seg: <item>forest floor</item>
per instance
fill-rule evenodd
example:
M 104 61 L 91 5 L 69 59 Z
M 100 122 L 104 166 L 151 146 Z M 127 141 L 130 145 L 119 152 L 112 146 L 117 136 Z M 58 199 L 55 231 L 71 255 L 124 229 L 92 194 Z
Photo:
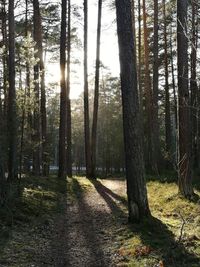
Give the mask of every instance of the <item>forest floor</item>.
M 198 198 L 193 201 L 188 201 L 180 198 L 177 194 L 177 187 L 175 183 L 169 182 L 164 176 L 158 180 L 150 178 L 148 184 L 149 201 L 153 217 L 138 225 L 130 225 L 127 221 L 127 206 L 125 181 L 119 178 L 99 179 L 92 181 L 82 177 L 76 177 L 69 179 L 66 187 L 66 181 L 59 180 L 54 176 L 47 178 L 26 178 L 22 179 L 23 189 L 20 196 L 14 202 L 8 203 L 7 207 L 0 210 L 0 267 L 38 267 L 42 266 L 53 267 L 87 267 L 131 266 L 136 267 L 200 267 L 200 202 Z M 200 196 L 200 187 L 196 185 L 196 193 Z

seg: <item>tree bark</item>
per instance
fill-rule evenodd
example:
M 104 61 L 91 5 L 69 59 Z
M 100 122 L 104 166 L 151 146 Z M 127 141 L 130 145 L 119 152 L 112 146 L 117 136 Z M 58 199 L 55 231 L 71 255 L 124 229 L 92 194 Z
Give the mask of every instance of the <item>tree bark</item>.
M 158 6 L 158 0 L 154 0 L 154 33 L 153 54 L 153 124 L 154 122 L 153 131 L 153 147 L 154 167 L 154 171 L 159 172 L 161 160 L 160 138 L 159 130 L 158 113 L 158 83 L 159 77 L 158 68 L 159 64 L 158 53 Z
M 21 130 L 20 143 L 20 147 L 19 164 L 19 176 L 21 182 L 23 168 L 24 148 L 24 133 L 25 123 L 26 113 L 26 109 L 27 89 L 26 87 L 24 92 L 23 99 L 23 103 L 21 113 L 22 111 L 21 126 Z M 22 92 L 22 71 L 20 55 L 18 55 L 19 61 L 19 88 Z
M 192 1 L 192 33 L 191 54 L 191 77 L 190 81 L 191 101 L 191 112 L 192 132 L 192 143 L 193 159 L 194 167 L 198 167 L 198 163 L 197 140 L 198 136 L 197 125 L 197 119 L 198 99 L 197 100 L 198 93 L 197 76 L 196 72 L 197 64 L 197 35 L 198 37 L 197 28 L 198 23 L 197 18 L 197 3 L 196 5 L 194 1 Z
M 149 53 L 148 34 L 147 21 L 146 6 L 146 2 L 147 1 L 143 0 L 143 20 L 144 40 L 144 50 L 145 78 L 145 104 L 147 116 L 146 130 L 147 138 L 147 168 L 150 170 L 154 171 L 155 162 L 153 161 L 155 160 L 153 146 L 153 140 L 152 136 L 153 132 L 152 128 L 153 126 L 152 116 L 153 112 L 153 105 L 152 96 L 151 81 L 149 65 Z
M 142 39 L 141 41 L 141 0 L 138 0 L 138 83 L 139 97 L 140 105 L 141 115 L 143 118 L 143 93 L 141 83 L 141 63 L 142 59 L 141 48 Z
M 173 53 L 172 36 L 172 28 L 171 26 L 170 39 L 170 54 L 171 66 L 172 82 L 173 91 L 174 105 L 175 122 L 176 126 L 176 131 L 178 127 L 177 108 L 177 96 L 176 89 L 174 69 L 174 64 Z
M 101 27 L 102 7 L 102 0 L 99 0 L 98 5 L 98 14 L 97 33 L 96 52 L 96 64 L 95 81 L 94 100 L 93 118 L 92 129 L 91 149 L 91 158 L 92 170 L 91 175 L 94 179 L 96 176 L 96 158 L 97 130 L 98 115 L 99 99 L 99 86 L 100 66 L 100 49 L 101 31 Z
M 84 123 L 85 143 L 85 152 L 86 172 L 86 177 L 89 178 L 91 177 L 91 155 L 90 138 L 90 134 L 89 115 L 89 107 L 88 88 L 88 1 L 86 0 L 84 0 Z
M 60 47 L 60 62 L 61 78 L 60 85 L 61 89 L 60 98 L 60 116 L 59 137 L 59 169 L 58 176 L 61 178 L 65 179 L 66 175 L 66 118 L 67 120 L 66 111 L 66 104 L 67 100 L 66 95 L 67 91 L 66 90 L 66 80 L 65 76 L 66 62 L 66 18 L 67 0 L 62 0 L 61 22 L 61 26 Z
M 170 161 L 171 157 L 171 123 L 170 104 L 169 83 L 169 79 L 168 62 L 168 51 L 167 32 L 166 11 L 166 4 L 165 0 L 163 0 L 163 10 L 164 28 L 164 57 L 165 75 L 165 139 L 167 156 L 167 160 Z
M 14 0 L 9 0 L 9 19 L 8 23 L 9 27 L 9 64 L 8 68 L 9 72 L 9 81 L 8 102 L 8 117 L 7 115 L 8 120 L 7 124 L 8 130 L 8 179 L 11 181 L 15 180 L 17 175 L 17 141 L 16 137 L 17 127 L 16 123 L 17 119 L 16 110 L 16 99 L 15 78 L 15 32 L 14 11 Z
M 37 55 L 39 59 L 38 65 L 39 73 L 40 82 L 38 86 L 40 85 L 40 89 L 41 99 L 40 103 L 41 117 L 41 137 L 42 141 L 41 145 L 42 153 L 42 175 L 47 177 L 48 173 L 48 167 L 47 146 L 47 128 L 46 107 L 46 102 L 45 81 L 45 72 L 43 56 L 43 47 L 42 42 L 43 38 L 42 33 L 42 26 L 39 2 L 38 0 L 33 0 L 34 14 L 34 22 L 35 20 L 34 27 L 34 32 L 35 32 L 34 36 L 34 40 L 36 43 Z
M 40 66 L 38 61 L 36 60 L 40 59 L 40 54 L 39 50 L 40 48 L 38 42 L 39 37 L 38 22 L 40 20 L 38 11 L 37 0 L 33 0 L 33 30 L 33 36 L 35 43 L 35 48 L 34 46 L 36 63 L 34 66 L 34 102 L 33 123 L 33 147 L 34 145 L 33 152 L 33 174 L 37 176 L 40 175 L 40 167 L 41 163 L 40 158 L 41 160 L 40 154 L 40 150 L 41 146 L 40 141 L 40 87 L 39 83 L 40 77 Z
M 27 101 L 27 125 L 28 139 L 29 137 L 31 141 L 32 139 L 33 121 L 33 117 L 31 107 L 31 81 L 30 72 L 29 53 L 29 48 L 26 48 L 26 83 Z M 29 38 L 28 25 L 28 0 L 25 1 L 26 5 L 25 24 L 25 35 L 27 39 Z M 30 171 L 30 160 L 32 152 L 30 148 L 29 147 L 28 153 L 28 157 L 26 161 L 26 169 L 29 173 Z
M 129 220 L 131 222 L 139 222 L 141 219 L 150 215 L 144 176 L 144 166 L 141 133 L 141 118 L 139 110 L 139 104 L 137 82 L 136 60 L 134 39 L 131 20 L 131 4 L 130 0 L 116 0 L 117 22 L 117 27 L 119 46 L 121 77 L 122 104 L 123 108 L 123 121 L 124 137 L 125 151 L 126 167 L 127 189 L 128 198 Z
M 190 126 L 190 109 L 189 107 L 190 103 L 189 99 L 188 80 L 188 49 L 187 24 L 187 12 L 188 4 L 187 0 L 177 0 L 177 43 L 178 47 L 177 51 L 178 55 L 177 61 L 178 69 L 178 113 L 179 145 L 179 149 L 178 172 L 178 183 L 179 191 L 183 196 L 187 198 L 191 198 L 193 194 L 192 178 L 191 165 L 192 167 L 191 149 Z
M 71 52 L 71 2 L 72 1 L 68 0 L 68 21 L 67 46 L 67 89 L 67 107 L 66 105 L 67 113 L 67 124 L 66 129 L 67 147 L 67 155 L 66 159 L 67 163 L 67 175 L 68 177 L 72 177 L 72 150 L 71 131 L 71 109 L 70 90 L 70 70 Z
M 1 204 L 3 196 L 4 191 L 3 189 L 3 185 L 5 181 L 5 153 L 3 143 L 4 145 L 5 135 L 4 125 L 3 110 L 2 100 L 0 97 L 0 204 Z M 1 96 L 1 92 L 2 84 L 0 84 L 0 94 Z

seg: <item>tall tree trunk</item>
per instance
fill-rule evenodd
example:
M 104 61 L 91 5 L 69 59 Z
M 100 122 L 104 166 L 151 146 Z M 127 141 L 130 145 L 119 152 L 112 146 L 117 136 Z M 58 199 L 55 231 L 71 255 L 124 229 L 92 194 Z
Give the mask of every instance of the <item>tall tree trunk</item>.
M 27 85 L 27 81 L 30 80 L 30 75 L 29 64 L 28 59 L 26 61 L 26 85 L 24 94 L 23 99 L 22 111 L 21 126 L 21 131 L 20 146 L 19 165 L 19 169 L 20 181 L 22 177 L 23 164 L 24 156 L 24 136 L 25 124 L 26 114 L 27 96 L 27 89 L 30 88 L 30 81 Z M 25 1 L 26 6 L 25 13 L 25 35 L 27 39 L 28 37 L 28 0 Z M 22 71 L 20 61 L 20 55 L 18 55 L 19 61 L 19 77 L 19 87 L 21 91 L 22 89 Z M 26 57 L 28 58 L 28 54 L 27 52 Z M 27 78 L 27 74 L 29 77 L 29 79 L 28 80 Z
M 175 121 L 176 129 L 176 131 L 178 127 L 177 123 L 178 125 L 177 110 L 177 95 L 176 90 L 175 77 L 174 64 L 173 53 L 172 36 L 172 28 L 171 26 L 170 39 L 170 52 L 171 66 L 172 82 L 173 91 L 174 105 L 174 109 Z
M 188 0 L 177 0 L 177 43 L 178 47 L 177 48 L 178 56 L 177 60 L 178 70 L 178 109 L 179 143 L 179 149 L 178 172 L 178 183 L 179 191 L 184 197 L 189 198 L 193 195 L 192 176 L 191 168 L 192 166 L 191 149 L 190 126 L 190 113 L 189 107 L 190 103 L 189 101 L 188 78 L 188 42 L 186 34 L 187 32 L 187 16 Z
M 1 23 L 2 43 L 3 47 L 4 46 L 5 50 L 2 56 L 3 77 L 2 81 L 4 83 L 0 85 L 0 95 L 4 95 L 4 99 L 0 99 L 0 179 L 1 183 L 0 194 L 1 199 L 3 202 L 4 194 L 5 192 L 3 187 L 5 180 L 5 175 L 6 167 L 5 169 L 6 153 L 6 146 L 5 148 L 6 139 L 7 133 L 6 135 L 7 127 L 7 115 L 8 107 L 7 109 L 8 91 L 7 85 L 8 83 L 8 52 L 7 21 L 7 14 L 5 8 L 5 0 L 3 0 L 1 6 Z
M 173 106 L 175 121 L 175 132 L 174 136 L 175 144 L 175 148 L 173 153 L 174 155 L 174 160 L 175 164 L 177 163 L 178 159 L 178 125 L 178 118 L 177 101 L 177 91 L 175 82 L 175 78 L 174 61 L 173 51 L 172 36 L 172 27 L 171 25 L 170 36 L 170 56 L 171 70 L 173 94 Z
M 15 32 L 14 11 L 14 0 L 9 0 L 9 54 L 9 82 L 8 103 L 8 120 L 7 124 L 8 130 L 8 178 L 11 182 L 12 181 L 16 178 L 17 174 L 17 164 L 16 160 L 17 154 L 17 145 L 16 134 L 17 130 L 16 119 L 17 121 L 16 114 L 16 99 L 15 78 Z
M 0 206 L 2 201 L 4 191 L 3 190 L 3 185 L 5 181 L 5 153 L 3 145 L 5 141 L 4 140 L 5 136 L 4 138 L 5 133 L 4 126 L 3 110 L 3 106 L 1 96 L 0 99 Z M 2 94 L 1 89 L 2 88 L 2 84 L 0 84 L 0 95 Z
M 39 83 L 40 77 L 40 67 L 39 62 L 37 62 L 40 57 L 40 48 L 38 42 L 39 36 L 39 32 L 38 21 L 40 20 L 38 10 L 38 5 L 37 0 L 33 0 L 33 28 L 33 35 L 35 43 L 35 48 L 34 46 L 35 52 L 35 58 L 37 63 L 34 66 L 34 102 L 33 123 L 33 147 L 34 145 L 33 154 L 33 174 L 37 176 L 40 175 L 40 164 L 41 166 L 40 157 L 40 106 L 40 87 Z
M 20 179 L 21 181 L 22 175 L 23 166 L 24 150 L 24 130 L 25 126 L 26 108 L 27 90 L 27 88 L 26 87 L 24 92 L 23 99 L 23 103 L 21 113 L 22 111 L 21 126 L 21 130 L 20 147 L 19 164 L 19 173 Z M 20 55 L 18 55 L 19 61 L 19 88 L 21 91 L 23 90 L 22 85 L 22 71 Z
M 85 152 L 86 172 L 86 177 L 89 178 L 91 177 L 91 158 L 90 135 L 89 116 L 89 106 L 88 87 L 88 1 L 86 0 L 84 0 L 84 123 L 85 143 Z
M 168 61 L 168 51 L 167 32 L 166 11 L 166 5 L 165 0 L 163 0 L 163 10 L 164 28 L 164 57 L 165 75 L 165 136 L 166 150 L 168 157 L 168 162 L 171 158 L 171 124 L 170 105 L 169 84 L 169 80 Z
M 146 129 L 147 139 L 147 168 L 154 171 L 155 162 L 154 164 L 155 157 L 154 156 L 152 134 L 153 133 L 152 128 L 153 127 L 152 120 L 153 109 L 152 106 L 153 105 L 152 98 L 151 80 L 150 76 L 149 63 L 149 55 L 148 34 L 147 21 L 146 6 L 146 2 L 147 1 L 143 0 L 143 19 L 144 39 L 144 54 L 145 74 L 145 100 L 147 119 Z
M 66 65 L 66 50 L 65 52 L 66 46 L 66 16 L 67 2 L 66 0 L 62 0 L 61 28 L 60 45 L 60 62 L 61 78 L 60 85 L 61 89 L 60 98 L 60 115 L 59 136 L 59 170 L 58 175 L 61 179 L 66 177 L 66 118 L 67 120 L 66 111 L 66 104 L 67 100 L 66 95 L 67 97 L 66 84 L 66 79 L 65 75 Z
M 153 161 L 155 162 L 154 171 L 158 172 L 160 167 L 161 156 L 160 143 L 159 127 L 158 116 L 158 77 L 158 68 L 159 64 L 158 53 L 158 0 L 154 0 L 154 35 L 153 54 L 153 124 L 154 122 L 153 129 L 153 152 L 155 160 Z
M 123 111 L 123 122 L 124 136 L 125 150 L 126 166 L 127 188 L 128 198 L 129 218 L 130 222 L 137 222 L 150 214 L 147 197 L 144 175 L 143 154 L 141 134 L 141 118 L 139 110 L 139 104 L 137 82 L 136 60 L 134 39 L 133 35 L 131 19 L 131 5 L 130 0 L 116 0 L 117 22 L 117 27 L 120 56 L 121 78 L 122 101 Z
M 93 118 L 92 129 L 91 149 L 91 154 L 92 170 L 91 175 L 94 179 L 96 175 L 96 156 L 97 136 L 97 127 L 98 117 L 99 97 L 99 86 L 100 66 L 100 49 L 101 31 L 101 27 L 102 7 L 102 0 L 99 0 L 98 3 L 98 14 L 97 33 L 96 53 L 96 64 L 95 81 L 94 100 Z
M 67 107 L 66 105 L 67 111 L 67 124 L 66 128 L 67 142 L 67 158 L 66 156 L 67 164 L 67 175 L 68 177 L 72 177 L 72 150 L 71 131 L 71 109 L 70 90 L 70 70 L 71 52 L 71 2 L 72 1 L 68 0 L 68 29 L 67 38 L 68 36 L 67 43 L 67 86 Z
M 136 35 L 135 20 L 135 0 L 131 0 L 131 6 L 132 20 L 132 24 L 133 32 L 135 40 L 134 41 L 136 45 Z M 136 67 L 137 65 L 137 57 L 136 59 Z M 136 51 L 136 47 L 135 45 L 135 49 Z
M 6 1 L 4 0 L 2 2 L 1 15 L 3 16 L 1 17 L 2 21 L 2 30 L 1 28 L 2 35 L 3 41 L 2 39 L 2 44 L 4 47 L 5 48 L 4 51 L 2 58 L 3 68 L 3 86 L 4 94 L 3 109 L 3 113 L 5 128 L 7 128 L 7 122 L 5 118 L 7 117 L 8 105 L 8 64 L 9 66 L 8 59 L 8 41 L 7 22 L 7 18 L 6 5 Z
M 29 48 L 26 48 L 26 83 L 27 101 L 27 125 L 28 139 L 29 137 L 31 141 L 33 125 L 33 119 L 31 107 L 31 81 L 30 72 L 29 53 Z M 29 38 L 28 27 L 28 0 L 25 0 L 26 7 L 25 18 L 25 35 L 27 39 Z M 26 169 L 29 173 L 30 171 L 30 160 L 32 152 L 29 148 L 28 153 L 28 157 L 29 157 L 26 162 Z
M 141 83 L 141 63 L 142 59 L 141 50 L 141 45 L 142 41 L 141 34 L 141 0 L 138 0 L 138 85 L 139 95 L 140 107 L 142 118 L 143 116 L 143 93 Z
M 197 67 L 197 35 L 198 37 L 197 30 L 197 24 L 198 26 L 197 17 L 197 3 L 196 5 L 194 1 L 192 1 L 192 30 L 191 59 L 191 77 L 190 81 L 191 101 L 191 108 L 192 136 L 192 151 L 194 163 L 194 167 L 197 167 L 198 163 L 197 150 L 197 112 L 198 106 L 197 101 L 198 90 L 196 69 Z
M 42 147 L 42 174 L 45 176 L 49 175 L 48 174 L 48 169 L 47 148 L 47 129 L 46 108 L 46 103 L 45 82 L 45 73 L 43 55 L 43 50 L 42 39 L 43 41 L 42 32 L 42 27 L 40 9 L 38 0 L 33 0 L 34 15 L 34 19 L 35 23 L 34 24 L 34 40 L 36 43 L 37 55 L 39 59 L 38 65 L 37 68 L 40 72 L 36 75 L 39 75 L 40 80 L 40 84 L 38 84 L 38 86 L 40 85 L 40 89 L 41 99 L 40 103 L 41 117 L 41 127 Z

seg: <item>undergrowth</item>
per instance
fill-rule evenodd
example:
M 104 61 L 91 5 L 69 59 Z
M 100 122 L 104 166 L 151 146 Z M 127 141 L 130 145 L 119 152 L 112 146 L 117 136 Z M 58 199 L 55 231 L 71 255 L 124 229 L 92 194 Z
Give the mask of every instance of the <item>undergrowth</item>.
M 154 178 L 149 176 L 147 185 L 149 202 L 152 217 L 138 224 L 131 225 L 127 224 L 122 221 L 121 225 L 115 230 L 115 248 L 120 259 L 118 266 L 147 267 L 200 267 L 200 206 L 198 201 L 194 202 L 183 199 L 177 192 L 177 186 L 175 177 L 170 177 L 163 175 L 162 177 Z M 111 210 L 115 214 L 114 220 L 120 221 L 120 217 L 127 216 L 127 203 L 125 191 L 118 192 L 117 194 L 108 190 L 106 181 L 111 181 L 115 178 L 91 180 L 81 177 L 77 177 L 71 180 L 68 186 L 71 196 L 76 197 L 88 191 L 93 187 L 104 197 L 109 195 L 110 203 L 110 207 L 115 209 Z M 200 191 L 196 189 L 195 193 L 200 196 Z M 117 183 L 121 183 L 121 179 L 116 178 Z M 196 188 L 199 189 L 197 184 Z
M 42 177 L 23 177 L 21 183 L 20 188 L 17 195 L 8 198 L 6 203 L 0 208 L 0 266 L 13 266 L 11 267 L 27 266 L 31 261 L 36 262 L 38 261 L 39 253 L 37 253 L 46 247 L 49 242 L 55 216 L 63 211 L 62 198 L 65 198 L 66 192 L 66 181 L 61 180 L 54 176 L 48 178 Z
M 126 193 L 123 186 L 121 191 L 117 190 L 111 191 L 108 185 L 114 178 L 105 179 L 89 180 L 83 177 L 75 177 L 68 180 L 66 193 L 66 181 L 60 180 L 53 176 L 46 178 L 41 178 L 27 177 L 23 178 L 20 193 L 13 201 L 8 201 L 5 206 L 0 208 L 0 266 L 5 267 L 9 266 L 16 267 L 22 266 L 24 267 L 29 266 L 30 261 L 37 264 L 32 266 L 52 266 L 50 262 L 45 262 L 45 247 L 49 246 L 52 238 L 55 217 L 63 213 L 63 199 L 66 200 L 66 196 L 71 201 L 76 201 L 91 190 L 97 190 L 101 197 L 105 198 L 113 214 L 113 225 L 116 221 L 115 235 L 113 241 L 115 252 L 119 257 L 118 266 L 147 267 L 200 267 L 200 204 L 199 200 L 193 202 L 182 198 L 177 193 L 177 186 L 174 179 L 168 179 L 164 176 L 157 178 L 148 177 L 148 184 L 147 182 L 149 203 L 152 217 L 138 224 L 131 225 L 125 222 L 127 215 L 127 206 Z M 198 182 L 195 186 L 195 193 L 200 196 L 200 188 Z M 115 186 L 120 183 L 120 185 L 124 184 L 122 180 L 117 178 Z
M 199 201 L 194 202 L 183 199 L 177 193 L 177 187 L 176 183 L 163 181 L 159 181 L 156 179 L 147 183 L 150 209 L 153 216 L 138 225 L 136 224 L 123 229 L 119 235 L 118 240 L 121 244 L 118 253 L 123 257 L 119 266 L 148 267 L 200 267 L 200 205 Z M 200 195 L 200 191 L 196 190 L 196 194 Z

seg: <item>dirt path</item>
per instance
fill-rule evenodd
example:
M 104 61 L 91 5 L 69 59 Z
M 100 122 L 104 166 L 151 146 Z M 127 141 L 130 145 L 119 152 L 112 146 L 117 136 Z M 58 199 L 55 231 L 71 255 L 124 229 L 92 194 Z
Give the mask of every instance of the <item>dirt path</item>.
M 70 266 L 77 267 L 100 267 L 117 266 L 118 258 L 117 254 L 115 253 L 116 247 L 116 240 L 117 236 L 116 231 L 126 223 L 126 212 L 123 206 L 124 199 L 118 195 L 118 191 L 125 193 L 125 186 L 124 181 L 110 180 L 90 182 L 85 179 L 81 180 L 80 178 L 71 180 L 71 192 L 68 192 L 68 200 L 65 209 L 65 213 L 57 219 L 55 226 L 55 235 L 52 250 L 54 257 L 54 266 L 59 267 L 66 267 Z M 69 197 L 72 193 L 73 198 Z M 115 219 L 117 215 L 118 220 Z

